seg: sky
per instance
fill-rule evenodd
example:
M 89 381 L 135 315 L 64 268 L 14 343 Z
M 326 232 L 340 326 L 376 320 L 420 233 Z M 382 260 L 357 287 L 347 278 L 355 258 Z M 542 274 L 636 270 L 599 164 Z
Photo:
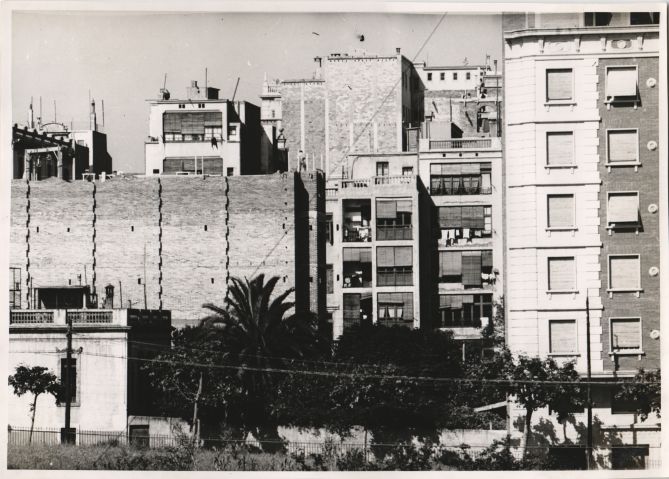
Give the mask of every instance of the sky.
M 259 105 L 264 73 L 271 79 L 311 77 L 314 69 L 313 57 L 362 48 L 369 54 L 393 55 L 397 46 L 407 58 L 433 65 L 462 65 L 466 58 L 469 64 L 483 64 L 486 54 L 501 62 L 502 47 L 501 16 L 447 14 L 418 57 L 417 53 L 442 15 L 354 13 L 179 13 L 14 12 L 12 22 L 12 122 L 25 123 L 31 96 L 37 116 L 41 95 L 43 122 L 53 121 L 55 111 L 57 122 L 87 124 L 89 90 L 97 105 L 98 123 L 102 121 L 101 100 L 104 100 L 104 125 L 114 169 L 130 173 L 144 173 L 144 141 L 148 133 L 148 98 L 156 98 L 167 73 L 167 88 L 174 98 L 183 98 L 191 79 L 203 83 L 207 67 L 209 86 L 220 88 L 221 98 L 232 98 L 238 76 L 239 86 L 235 98 Z

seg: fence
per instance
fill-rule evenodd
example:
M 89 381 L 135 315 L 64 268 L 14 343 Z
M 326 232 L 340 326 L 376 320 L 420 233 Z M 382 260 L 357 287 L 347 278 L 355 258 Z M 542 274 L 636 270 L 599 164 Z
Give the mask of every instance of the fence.
M 338 441 L 307 442 L 284 441 L 230 440 L 218 438 L 200 438 L 201 447 L 221 449 L 232 446 L 245 447 L 249 453 L 264 451 L 275 451 L 293 455 L 330 455 L 341 456 L 357 451 L 369 462 L 377 461 L 389 455 L 398 453 L 418 446 L 405 444 L 380 444 Z M 602 448 L 595 448 L 593 452 L 594 463 L 592 468 L 601 469 L 661 469 L 661 452 L 660 447 L 644 445 L 610 445 Z M 78 431 L 74 432 L 74 443 L 78 446 L 127 446 L 135 448 L 156 448 L 179 447 L 183 439 L 176 436 L 141 434 L 147 430 L 140 431 Z M 582 470 L 587 468 L 586 449 L 584 445 L 528 446 L 527 456 L 541 461 L 551 469 L 572 470 Z M 434 453 L 444 465 L 451 465 L 456 469 L 461 468 L 468 463 L 476 467 L 475 461 L 490 456 L 485 453 L 490 445 L 440 444 L 433 448 Z M 32 432 L 32 438 L 29 428 L 14 428 L 8 426 L 8 446 L 25 446 L 29 444 L 56 445 L 66 442 L 64 429 L 37 429 Z M 523 455 L 522 449 L 514 444 L 508 451 L 515 460 L 521 459 Z

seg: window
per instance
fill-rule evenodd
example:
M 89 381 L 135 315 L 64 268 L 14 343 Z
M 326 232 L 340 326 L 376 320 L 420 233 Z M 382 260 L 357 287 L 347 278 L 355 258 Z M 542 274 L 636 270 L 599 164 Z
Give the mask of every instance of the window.
M 639 255 L 618 255 L 609 257 L 609 291 L 638 291 L 641 289 L 640 278 L 640 259 Z
M 549 292 L 574 292 L 576 288 L 575 260 L 574 257 L 561 257 L 557 258 L 548 258 L 548 286 Z
M 459 73 L 455 72 L 453 74 L 453 80 L 457 80 L 458 78 L 458 74 Z
M 343 288 L 371 287 L 372 279 L 372 252 L 371 248 L 343 248 Z
M 629 470 L 646 469 L 646 459 L 649 455 L 649 445 L 622 445 L 620 446 L 612 446 L 611 453 L 611 466 L 613 470 Z
M 376 165 L 376 176 L 388 176 L 389 174 L 389 163 L 387 162 L 377 162 Z
M 136 447 L 143 448 L 148 448 L 150 444 L 149 425 L 129 425 L 130 444 Z
M 638 130 L 609 130 L 607 133 L 607 156 L 608 164 L 630 163 L 635 164 L 639 163 L 638 140 Z
M 237 139 L 238 131 L 238 125 L 228 125 L 228 137 L 233 140 Z
M 428 81 L 432 81 L 432 73 L 427 73 L 427 79 Z
M 234 174 L 234 168 L 232 167 L 228 167 L 226 170 L 226 176 L 233 176 Z
M 546 144 L 547 166 L 551 167 L 568 165 L 569 166 L 574 165 L 574 145 L 573 132 L 548 132 L 546 135 Z
M 493 274 L 492 250 L 484 250 L 482 251 L 439 251 L 439 282 L 446 283 L 462 283 L 465 288 L 470 287 L 482 287 L 484 277 L 489 283 Z
M 565 195 L 548 195 L 547 200 L 547 206 L 548 210 L 547 215 L 547 226 L 551 229 L 572 229 L 574 226 L 574 194 L 567 194 Z
M 608 26 L 610 23 L 613 15 L 609 12 L 584 12 L 584 26 Z
M 271 111 L 271 118 L 274 119 L 275 117 L 275 111 L 273 108 Z
M 641 324 L 640 318 L 611 318 L 610 322 L 611 330 L 611 352 L 620 354 L 629 353 L 638 354 L 642 347 Z
M 433 195 L 467 195 L 492 194 L 491 177 L 491 163 L 451 163 L 449 164 L 434 164 L 430 165 L 430 193 Z
M 378 319 L 381 324 L 388 323 L 402 324 L 402 322 L 412 327 L 413 319 L 413 293 L 380 293 L 377 295 L 378 311 Z
M 371 216 L 371 200 L 343 200 L 343 226 L 342 230 L 344 242 L 370 242 L 372 239 Z
M 660 12 L 630 12 L 630 25 L 640 25 L 659 24 L 660 16 Z
M 576 330 L 576 320 L 551 320 L 549 323 L 549 334 L 550 354 L 571 354 L 577 352 L 577 345 L 576 341 L 577 337 Z
M 441 81 L 445 80 L 445 74 L 446 73 L 442 72 L 440 74 L 440 80 L 443 80 Z
M 60 377 L 63 388 L 65 388 L 66 383 L 69 382 L 69 389 L 64 389 L 63 389 L 62 405 L 65 405 L 69 396 L 71 403 L 78 403 L 77 388 L 77 358 L 71 358 L 68 364 L 67 358 L 61 358 L 60 363 Z M 68 372 L 69 370 L 69 378 L 67 378 Z
M 635 101 L 638 97 L 638 75 L 636 66 L 614 66 L 606 68 L 606 102 L 617 101 Z
M 546 69 L 546 102 L 561 101 L 568 101 L 573 99 L 573 73 L 572 69 Z
M 439 224 L 442 234 L 442 238 L 449 244 L 462 241 L 467 241 L 477 237 L 488 237 L 492 235 L 492 207 L 488 206 L 448 206 L 446 207 L 439 207 Z
M 326 213 L 326 229 L 325 227 L 326 240 L 329 244 L 333 244 L 334 237 L 334 233 L 333 216 L 331 213 Z
M 376 199 L 377 241 L 390 240 L 405 240 L 412 239 L 412 199 L 406 199 L 390 200 L 388 199 Z
M 165 142 L 195 142 L 209 140 L 213 138 L 221 139 L 222 123 L 222 114 L 218 112 L 185 113 L 179 112 L 167 112 L 163 114 L 163 129 Z
M 407 286 L 413 284 L 413 252 L 411 246 L 400 246 L 396 247 L 377 247 L 377 286 Z
M 349 294 L 343 294 L 343 315 L 344 329 L 354 324 L 371 323 L 373 316 L 373 312 L 372 297 L 371 293 L 361 294 Z
M 637 192 L 617 192 L 608 194 L 608 199 L 607 220 L 608 228 L 638 227 L 639 223 L 639 196 Z
M 435 327 L 445 328 L 454 327 L 481 327 L 488 323 L 492 317 L 492 294 L 473 295 L 461 294 L 447 295 L 442 293 L 439 297 L 439 315 L 436 322 Z
M 334 292 L 334 282 L 333 265 L 331 264 L 327 264 L 326 267 L 326 288 L 327 294 L 333 294 Z
M 472 73 L 468 72 L 466 74 L 466 80 L 470 80 L 471 78 L 471 74 Z
M 413 174 L 413 167 L 409 166 L 410 167 L 402 167 L 402 175 L 405 176 L 412 176 Z
M 153 169 L 152 172 L 153 170 L 153 174 L 159 174 L 159 169 Z

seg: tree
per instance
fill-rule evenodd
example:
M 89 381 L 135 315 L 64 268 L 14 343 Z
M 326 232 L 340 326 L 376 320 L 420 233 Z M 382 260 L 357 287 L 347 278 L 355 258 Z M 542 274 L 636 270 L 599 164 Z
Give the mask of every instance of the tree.
M 58 378 L 45 367 L 38 366 L 30 367 L 22 366 L 17 366 L 14 374 L 8 377 L 9 385 L 13 387 L 15 395 L 19 397 L 27 393 L 33 394 L 33 400 L 30 405 L 31 417 L 31 424 L 29 438 L 29 443 L 31 442 L 34 425 L 38 397 L 42 394 L 49 394 L 53 395 L 57 402 L 59 397 L 62 392 L 62 388 Z
M 642 421 L 646 420 L 651 412 L 655 413 L 659 418 L 661 415 L 661 370 L 647 371 L 640 367 L 632 382 L 624 382 L 616 395 L 616 399 L 631 402 L 636 405 L 636 411 L 639 415 Z

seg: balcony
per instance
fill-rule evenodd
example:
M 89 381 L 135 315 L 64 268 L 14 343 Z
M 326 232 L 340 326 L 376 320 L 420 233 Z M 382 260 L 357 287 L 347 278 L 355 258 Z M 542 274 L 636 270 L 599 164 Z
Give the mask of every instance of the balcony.
M 377 287 L 392 286 L 409 286 L 413 285 L 413 271 L 412 267 L 377 267 Z
M 490 150 L 501 149 L 501 139 L 498 137 L 491 137 L 487 138 L 462 138 L 452 139 L 434 140 L 427 138 L 420 139 L 420 151 L 446 150 L 454 150 L 458 151 L 467 150 Z
M 134 326 L 141 323 L 154 326 L 158 325 L 170 327 L 171 317 L 170 311 L 122 309 L 78 309 L 74 310 L 58 309 L 38 309 L 34 310 L 10 310 L 10 329 L 24 327 L 65 327 L 70 319 L 74 326 L 85 327 L 100 325 L 122 327 Z
M 345 179 L 340 181 L 340 189 L 366 188 L 379 185 L 409 185 L 415 182 L 415 175 L 395 175 L 393 176 L 374 176 L 369 178 L 359 179 Z
M 342 242 L 372 242 L 371 214 L 371 200 L 352 200 L 343 200 L 343 235 Z
M 394 240 L 411 240 L 413 231 L 412 230 L 412 225 L 408 224 L 409 225 L 377 225 L 377 241 Z
M 492 186 L 486 187 L 478 186 L 472 187 L 468 187 L 460 186 L 456 187 L 448 186 L 434 186 L 430 188 L 430 194 L 434 196 L 468 195 L 487 195 L 492 194 Z
M 397 326 L 413 328 L 413 318 L 388 318 L 382 319 L 380 318 L 377 324 L 388 327 Z

